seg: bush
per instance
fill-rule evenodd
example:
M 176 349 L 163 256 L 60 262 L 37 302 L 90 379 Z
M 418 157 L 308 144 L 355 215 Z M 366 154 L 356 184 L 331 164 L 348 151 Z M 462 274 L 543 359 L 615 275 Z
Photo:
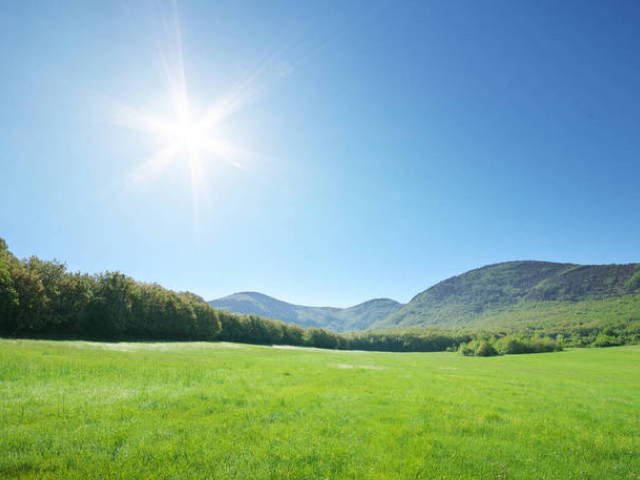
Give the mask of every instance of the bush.
M 526 338 L 511 336 L 505 336 L 496 340 L 495 337 L 474 340 L 467 344 L 461 344 L 458 350 L 459 353 L 466 356 L 490 356 L 506 354 L 516 354 L 537 353 L 558 351 L 562 351 L 562 346 L 558 344 L 548 337 L 538 338 L 540 337 Z
M 475 340 L 467 344 L 461 344 L 458 350 L 459 353 L 465 356 L 493 356 L 498 355 L 498 352 L 491 343 L 490 341 L 486 340 Z
M 590 343 L 592 347 L 603 347 L 618 346 L 623 345 L 621 341 L 618 337 L 611 335 L 607 335 L 604 333 L 600 333 L 596 338 L 594 342 Z
M 496 344 L 496 348 L 500 354 L 521 354 L 526 353 L 524 343 L 520 340 L 514 337 L 507 336 L 499 340 Z
M 459 346 L 458 351 L 461 355 L 468 356 L 474 356 L 475 352 L 473 348 L 468 345 L 464 343 Z
M 480 342 L 475 352 L 476 356 L 493 356 L 498 355 L 498 352 L 490 342 L 486 341 L 481 341 L 483 342 Z

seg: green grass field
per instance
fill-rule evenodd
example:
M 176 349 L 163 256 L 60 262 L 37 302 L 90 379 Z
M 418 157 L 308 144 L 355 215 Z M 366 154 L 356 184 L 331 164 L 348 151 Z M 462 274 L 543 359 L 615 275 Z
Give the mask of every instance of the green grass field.
M 161 343 L 139 344 L 0 340 L 0 477 L 4 479 L 350 479 L 640 479 L 640 347 L 574 350 L 556 353 L 485 358 L 465 357 L 450 353 L 364 353 L 275 348 L 217 343 Z

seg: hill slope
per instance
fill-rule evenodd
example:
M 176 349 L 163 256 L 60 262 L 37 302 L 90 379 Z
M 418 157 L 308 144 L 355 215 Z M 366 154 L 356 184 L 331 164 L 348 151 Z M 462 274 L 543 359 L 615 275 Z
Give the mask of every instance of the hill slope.
M 316 327 L 340 332 L 366 329 L 371 324 L 388 316 L 402 307 L 400 303 L 390 299 L 374 299 L 349 308 L 321 307 L 311 307 L 291 304 L 257 292 L 240 292 L 209 302 L 210 306 L 235 313 L 254 314 L 274 319 L 282 320 L 287 323 L 294 323 L 304 327 Z
M 569 323 L 581 323 L 606 320 L 640 319 L 640 264 L 616 265 L 584 265 L 531 261 L 501 263 L 480 268 L 441 282 L 414 297 L 409 303 L 387 317 L 372 324 L 369 328 L 374 329 L 421 326 L 502 328 Z

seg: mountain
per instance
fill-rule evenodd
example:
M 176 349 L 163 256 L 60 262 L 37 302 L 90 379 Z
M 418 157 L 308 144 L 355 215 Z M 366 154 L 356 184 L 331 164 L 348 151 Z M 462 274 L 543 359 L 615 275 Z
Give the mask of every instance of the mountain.
M 341 332 L 367 329 L 369 325 L 388 316 L 402 307 L 402 304 L 390 299 L 374 299 L 349 308 L 321 307 L 311 307 L 291 304 L 257 292 L 240 292 L 215 300 L 208 303 L 215 308 L 237 313 L 261 315 L 268 318 L 282 320 L 287 323 L 295 323 L 303 327 L 316 327 Z
M 297 324 L 304 327 L 312 326 L 340 332 L 415 327 L 511 329 L 559 327 L 595 323 L 629 321 L 640 321 L 640 264 L 614 265 L 581 265 L 535 261 L 515 261 L 486 266 L 445 280 L 418 294 L 406 305 L 387 299 L 375 299 L 350 308 L 310 307 L 290 304 L 256 292 L 242 292 L 209 302 L 213 307 L 238 313 L 253 314 Z
M 619 320 L 640 320 L 640 264 L 614 265 L 580 265 L 534 261 L 517 261 L 486 266 L 443 281 L 415 296 L 410 302 L 388 316 L 371 324 L 370 329 L 402 328 L 419 326 L 491 328 L 521 328 L 527 326 L 543 326 Z

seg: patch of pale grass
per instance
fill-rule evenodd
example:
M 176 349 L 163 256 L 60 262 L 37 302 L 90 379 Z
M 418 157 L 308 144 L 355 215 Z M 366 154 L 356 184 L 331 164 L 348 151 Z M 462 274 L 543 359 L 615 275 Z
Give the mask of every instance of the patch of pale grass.
M 364 369 L 379 370 L 383 370 L 387 367 L 383 367 L 374 365 L 359 365 L 343 364 L 339 364 L 338 363 L 337 368 L 344 369 Z
M 268 348 L 290 350 L 309 351 L 325 353 L 348 354 L 365 354 L 372 355 L 379 354 L 384 352 L 367 351 L 357 350 L 346 350 L 326 349 L 314 347 L 295 346 L 281 345 L 272 345 L 265 348 Z
M 146 351 L 169 352 L 178 352 L 184 350 L 192 351 L 195 349 L 205 350 L 216 349 L 229 349 L 234 350 L 251 348 L 251 346 L 241 344 L 224 342 L 119 342 L 109 343 L 101 342 L 75 341 L 68 344 L 77 348 L 93 348 L 111 351 L 124 352 L 137 352 Z

